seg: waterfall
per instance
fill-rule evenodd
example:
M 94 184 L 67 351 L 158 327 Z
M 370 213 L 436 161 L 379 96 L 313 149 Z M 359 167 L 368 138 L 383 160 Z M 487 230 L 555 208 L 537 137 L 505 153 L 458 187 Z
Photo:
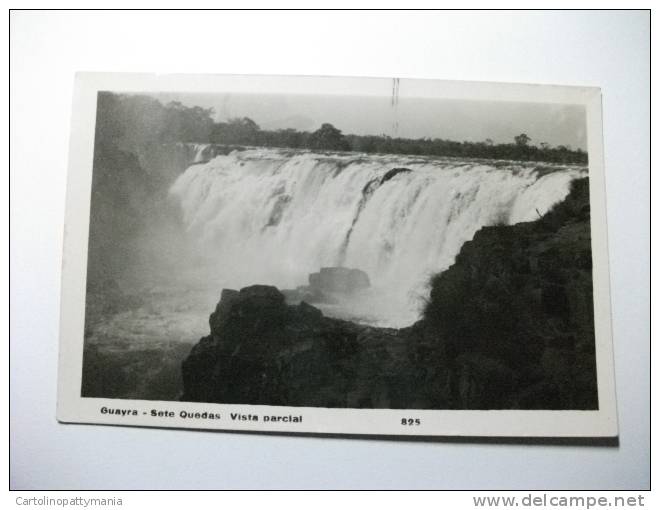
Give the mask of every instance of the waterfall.
M 208 260 L 210 277 L 226 287 L 239 287 L 259 283 L 291 288 L 306 284 L 308 275 L 322 267 L 340 265 L 366 271 L 372 283 L 371 298 L 351 306 L 374 316 L 374 323 L 400 326 L 413 322 L 419 315 L 420 299 L 428 293 L 427 284 L 429 277 L 451 265 L 460 248 L 482 226 L 535 220 L 568 193 L 571 180 L 585 174 L 587 168 L 512 162 L 348 153 L 342 154 L 270 149 L 251 149 L 218 156 L 207 162 L 190 166 L 172 185 L 169 193 L 180 203 L 184 224 L 194 245 Z
M 210 145 L 206 144 L 193 144 L 194 155 L 193 162 L 198 163 L 205 161 L 206 152 L 208 152 Z

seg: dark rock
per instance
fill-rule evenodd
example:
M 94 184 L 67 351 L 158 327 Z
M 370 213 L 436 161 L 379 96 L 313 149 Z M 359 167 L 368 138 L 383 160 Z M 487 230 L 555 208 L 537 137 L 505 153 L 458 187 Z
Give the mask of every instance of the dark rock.
M 299 286 L 296 290 L 289 289 L 281 290 L 288 304 L 299 304 L 302 300 L 310 303 L 333 304 L 339 303 L 341 298 L 370 287 L 369 277 L 363 270 L 341 267 L 327 267 L 322 269 L 317 273 L 312 273 L 308 275 L 309 286 Z
M 380 181 L 380 185 L 381 185 L 390 180 L 395 176 L 401 173 L 408 173 L 412 172 L 412 170 L 407 168 L 393 168 L 384 174 Z
M 598 407 L 594 350 L 593 303 L 591 260 L 588 183 L 586 179 L 575 180 L 568 196 L 537 221 L 509 226 L 486 227 L 477 232 L 472 240 L 464 244 L 452 267 L 432 279 L 430 299 L 424 313 L 424 323 L 435 334 L 442 349 L 431 349 L 422 362 L 436 367 L 443 366 L 451 379 L 449 405 L 461 408 L 507 408 L 594 409 Z M 436 386 L 440 386 L 446 375 L 438 371 Z M 447 400 L 447 395 L 439 393 L 436 406 Z
M 323 315 L 321 311 L 313 306 L 310 305 L 303 300 L 298 307 L 298 312 L 304 316 L 307 316 L 314 320 L 320 320 Z
M 321 269 L 319 273 L 314 273 L 309 275 L 309 287 L 312 292 L 317 291 L 323 293 L 339 293 L 350 294 L 362 289 L 370 288 L 370 281 L 368 276 L 365 272 L 358 269 L 354 269 L 342 267 L 326 267 Z
M 547 284 L 542 287 L 541 292 L 541 300 L 544 311 L 550 315 L 555 315 L 566 319 L 570 313 L 570 307 L 565 287 L 561 285 L 553 284 Z
M 199 341 L 182 365 L 184 388 L 182 400 L 191 401 L 276 405 L 292 405 L 326 407 L 406 407 L 407 388 L 412 387 L 414 374 L 406 353 L 407 336 L 394 330 L 373 328 L 325 317 L 320 310 L 305 302 L 295 306 L 285 304 L 283 294 L 273 287 L 255 286 L 236 291 L 224 291 L 211 320 L 211 334 Z
M 285 298 L 286 303 L 296 305 L 305 302 L 313 304 L 338 304 L 340 299 L 330 294 L 321 292 L 319 289 L 315 288 L 314 289 L 308 286 L 301 286 L 296 289 L 286 289 L 281 291 Z
M 216 308 L 215 312 L 210 315 L 209 322 L 210 328 L 212 332 L 220 328 L 227 319 L 232 306 L 239 298 L 240 294 L 238 291 L 230 289 L 222 289 L 221 298 Z

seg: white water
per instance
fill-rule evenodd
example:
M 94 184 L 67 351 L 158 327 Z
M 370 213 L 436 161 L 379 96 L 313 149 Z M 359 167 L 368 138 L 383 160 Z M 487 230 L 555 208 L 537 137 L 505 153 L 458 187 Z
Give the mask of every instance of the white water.
M 422 298 L 428 294 L 428 277 L 451 266 L 460 248 L 482 225 L 509 224 L 536 219 L 567 194 L 571 180 L 587 172 L 583 167 L 559 167 L 541 177 L 535 168 L 541 165 L 516 162 L 492 162 L 382 155 L 346 154 L 322 154 L 290 150 L 252 149 L 216 157 L 208 162 L 191 165 L 172 185 L 170 192 L 180 203 L 185 226 L 198 251 L 205 255 L 209 280 L 234 289 L 258 283 L 290 288 L 306 284 L 308 275 L 322 267 L 341 265 L 364 270 L 372 281 L 372 290 L 350 303 L 323 309 L 328 314 L 353 317 L 382 326 L 403 326 L 414 322 L 419 316 Z M 405 168 L 412 171 L 399 173 L 380 185 L 383 175 L 394 168 Z M 196 146 L 194 162 L 202 161 L 205 146 Z M 363 193 L 367 186 L 372 193 Z
M 205 152 L 207 152 L 208 144 L 192 144 L 192 148 L 194 151 L 193 163 L 198 163 L 204 161 L 205 157 Z

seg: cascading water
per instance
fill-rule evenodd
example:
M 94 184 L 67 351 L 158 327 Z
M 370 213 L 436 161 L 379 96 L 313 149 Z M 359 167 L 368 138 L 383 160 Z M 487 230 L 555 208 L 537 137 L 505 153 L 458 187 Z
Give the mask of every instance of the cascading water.
M 205 154 L 210 146 L 207 144 L 193 144 L 194 156 L 193 163 L 199 163 L 204 161 L 206 154 Z
M 214 147 L 212 144 L 200 143 L 183 143 L 181 142 L 176 144 L 177 149 L 182 152 L 183 157 L 187 160 L 189 164 L 194 164 L 208 161 L 212 156 Z
M 342 306 L 324 310 L 327 314 L 351 317 L 378 325 L 398 327 L 411 324 L 419 317 L 421 298 L 428 294 L 428 277 L 450 266 L 461 247 L 482 226 L 535 220 L 568 193 L 570 181 L 585 174 L 586 168 L 503 162 L 347 153 L 342 154 L 270 149 L 252 149 L 221 156 L 189 167 L 174 183 L 169 191 L 180 203 L 184 224 L 198 251 L 207 257 L 210 279 L 225 287 L 240 287 L 258 283 L 290 288 L 306 284 L 308 275 L 326 266 L 342 266 L 361 269 L 369 275 L 373 289 Z M 204 146 L 196 146 L 196 154 L 204 154 Z

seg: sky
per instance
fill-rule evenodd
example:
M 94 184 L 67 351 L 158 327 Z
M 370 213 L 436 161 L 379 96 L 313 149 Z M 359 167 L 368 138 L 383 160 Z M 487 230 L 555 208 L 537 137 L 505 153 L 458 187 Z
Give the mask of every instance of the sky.
M 346 134 L 367 134 L 409 138 L 439 138 L 460 141 L 483 141 L 489 138 L 496 143 L 512 143 L 515 135 L 526 133 L 534 146 L 544 142 L 553 146 L 565 145 L 586 150 L 587 144 L 585 107 L 581 105 L 506 102 L 502 101 L 474 101 L 401 97 L 397 105 L 393 105 L 391 96 L 303 95 L 230 93 L 209 94 L 158 93 L 152 95 L 163 102 L 178 101 L 186 105 L 213 108 L 216 122 L 235 117 L 250 117 L 264 130 L 291 128 L 309 131 L 317 129 L 324 123 L 330 123 Z

